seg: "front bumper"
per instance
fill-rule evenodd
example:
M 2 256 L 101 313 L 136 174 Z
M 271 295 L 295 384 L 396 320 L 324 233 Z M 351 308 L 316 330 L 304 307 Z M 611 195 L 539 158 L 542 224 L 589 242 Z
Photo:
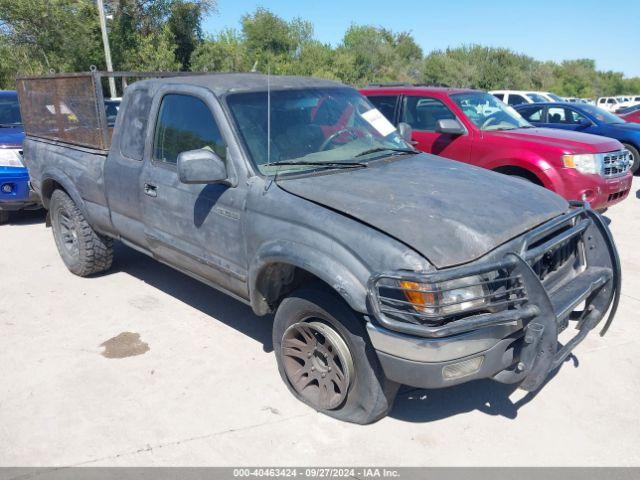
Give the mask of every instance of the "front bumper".
M 624 200 L 628 195 L 630 191 L 633 176 L 631 172 L 618 177 L 608 178 L 604 178 L 599 175 L 585 175 L 571 169 L 564 169 L 563 182 L 563 191 L 559 192 L 565 198 L 578 201 L 587 201 L 593 209 L 602 209 L 610 207 Z
M 615 314 L 619 297 L 620 279 L 620 262 L 610 233 L 599 214 L 577 205 L 571 212 L 545 224 L 497 251 L 489 258 L 466 267 L 417 276 L 416 281 L 428 283 L 437 276 L 438 280 L 490 271 L 495 268 L 508 269 L 510 275 L 520 278 L 526 290 L 526 300 L 500 312 L 479 314 L 433 326 L 396 321 L 385 314 L 376 296 L 375 279 L 370 283 L 369 298 L 372 315 L 366 328 L 386 376 L 397 382 L 421 388 L 439 388 L 480 378 L 492 378 L 507 383 L 520 383 L 525 390 L 535 390 L 543 383 L 549 372 L 560 365 L 571 352 L 604 317 L 610 306 L 610 313 L 601 334 L 605 333 Z M 556 277 L 551 284 L 548 276 L 544 281 L 532 267 L 538 259 L 578 238 L 583 261 L 579 269 L 564 278 Z M 571 324 L 575 326 L 576 334 L 564 346 L 558 345 L 558 334 Z
M 0 210 L 7 210 L 12 211 L 36 207 L 39 202 L 39 196 L 30 188 L 29 175 L 26 168 L 0 167 Z

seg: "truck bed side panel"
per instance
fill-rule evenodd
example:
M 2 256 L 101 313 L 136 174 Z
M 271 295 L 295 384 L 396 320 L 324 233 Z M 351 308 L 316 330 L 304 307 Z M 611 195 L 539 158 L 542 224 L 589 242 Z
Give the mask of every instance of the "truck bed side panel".
M 107 205 L 104 186 L 104 167 L 106 155 L 99 151 L 46 141 L 27 136 L 24 145 L 24 156 L 26 164 L 29 169 L 32 183 L 37 192 L 43 195 L 43 200 L 48 207 L 49 184 L 53 181 L 61 185 L 74 200 L 83 211 L 91 225 L 97 230 L 103 233 L 114 234 Z

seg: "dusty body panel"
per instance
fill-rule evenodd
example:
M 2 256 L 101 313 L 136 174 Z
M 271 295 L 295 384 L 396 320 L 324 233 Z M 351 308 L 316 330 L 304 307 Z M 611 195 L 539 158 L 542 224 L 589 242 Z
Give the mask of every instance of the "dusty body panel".
M 349 215 L 390 234 L 418 251 L 438 268 L 442 268 L 473 261 L 514 237 L 566 211 L 569 206 L 565 200 L 543 189 L 516 179 L 501 179 L 495 173 L 446 160 L 432 155 L 423 154 L 407 159 L 383 161 L 372 168 L 359 170 L 348 175 L 320 176 L 280 181 L 281 187 L 295 194 Z

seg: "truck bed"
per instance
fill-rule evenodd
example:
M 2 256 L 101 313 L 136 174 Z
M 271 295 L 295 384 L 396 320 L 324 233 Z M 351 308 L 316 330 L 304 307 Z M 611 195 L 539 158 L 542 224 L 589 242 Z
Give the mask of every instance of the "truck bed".
M 83 206 L 87 218 L 96 229 L 104 233 L 113 234 L 113 229 L 109 214 L 108 203 L 104 186 L 104 167 L 108 152 L 61 142 L 52 141 L 45 139 L 27 136 L 24 142 L 24 159 L 30 173 L 32 185 L 37 194 L 45 201 L 59 182 L 79 206 Z M 55 182 L 46 178 L 56 178 Z

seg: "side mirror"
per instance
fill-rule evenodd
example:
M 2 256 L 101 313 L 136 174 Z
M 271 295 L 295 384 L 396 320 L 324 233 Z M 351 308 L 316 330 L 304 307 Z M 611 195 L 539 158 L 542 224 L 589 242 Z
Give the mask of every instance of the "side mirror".
M 225 183 L 228 179 L 226 167 L 224 161 L 215 153 L 208 149 L 199 149 L 179 153 L 177 160 L 177 168 L 180 181 L 186 184 L 202 184 Z
M 412 141 L 412 129 L 410 125 L 404 122 L 400 122 L 398 125 L 398 130 L 400 135 L 406 142 L 411 143 Z
M 586 128 L 592 125 L 591 120 L 590 122 L 587 118 L 581 117 L 580 117 L 577 123 L 580 128 Z
M 456 119 L 442 119 L 437 121 L 436 125 L 435 132 L 444 134 L 455 135 L 462 135 L 466 133 L 464 126 Z

